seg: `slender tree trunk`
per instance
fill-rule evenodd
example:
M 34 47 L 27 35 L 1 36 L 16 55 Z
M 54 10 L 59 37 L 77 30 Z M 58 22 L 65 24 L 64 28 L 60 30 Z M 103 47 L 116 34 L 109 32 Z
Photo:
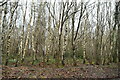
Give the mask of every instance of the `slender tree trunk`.
M 64 55 L 66 52 L 67 39 L 67 23 L 66 21 L 65 29 L 64 33 L 65 31 L 64 38 L 64 42 L 62 55 L 62 64 L 64 67 L 65 63 L 65 60 L 64 62 L 65 58 Z
M 25 43 L 25 48 L 24 48 L 22 57 L 21 62 L 23 63 L 25 58 L 26 52 L 28 49 L 29 38 L 30 32 L 30 27 L 31 25 L 30 24 L 32 20 L 32 15 L 30 18 L 30 21 L 27 28 L 27 35 Z
M 115 26 L 114 27 L 116 28 L 118 26 L 117 36 L 116 43 L 117 48 L 116 46 L 118 53 L 116 52 L 118 56 L 118 62 L 120 62 L 120 1 L 118 1 L 117 3 L 116 1 L 115 9 L 116 13 L 115 11 Z
M 72 47 L 73 59 L 73 65 L 76 66 L 76 59 L 75 50 L 75 46 L 74 33 L 74 26 L 75 18 L 75 14 L 73 14 L 72 19 L 72 41 L 71 39 Z
M 5 40 L 5 36 L 6 34 L 5 29 L 7 29 L 6 26 L 7 28 L 6 24 L 7 26 L 6 20 L 7 8 L 7 4 L 6 2 L 3 15 L 2 26 L 2 36 L 1 40 L 2 42 L 1 47 L 2 45 L 2 50 L 1 50 L 3 55 L 4 55 L 7 53 L 6 50 L 7 52 L 6 47 L 5 44 L 6 46 Z
M 95 64 L 98 65 L 100 64 L 100 54 L 99 50 L 100 52 L 99 47 L 99 32 L 100 28 L 99 21 L 99 10 L 100 10 L 99 6 L 100 2 L 98 2 L 97 11 L 97 19 L 96 32 L 96 39 L 95 46 L 96 48 L 95 49 L 96 59 Z
M 60 57 L 62 53 L 62 49 L 61 45 L 62 41 L 61 43 L 63 29 L 64 21 L 63 23 L 64 17 L 65 4 L 63 3 L 62 18 L 61 17 L 60 27 L 59 40 L 59 47 L 58 45 L 59 49 L 57 50 L 59 50 L 58 54 L 60 55 L 58 58 L 58 63 L 60 63 L 60 60 L 59 62 L 60 58 Z
M 117 38 L 118 36 L 117 42 L 118 40 L 117 45 L 118 43 L 117 47 L 118 46 L 117 50 L 118 48 L 118 62 L 120 62 L 120 1 L 118 2 L 116 2 L 116 15 L 114 16 L 116 16 L 115 20 L 117 21 L 115 21 L 118 26 L 118 29 L 117 36 L 118 34 Z

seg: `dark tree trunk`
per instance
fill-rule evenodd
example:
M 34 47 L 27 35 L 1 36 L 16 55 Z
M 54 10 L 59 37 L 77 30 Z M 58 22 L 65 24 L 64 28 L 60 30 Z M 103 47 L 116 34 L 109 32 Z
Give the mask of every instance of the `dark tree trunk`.
M 118 55 L 118 62 L 120 62 L 120 1 L 118 2 L 116 2 L 115 9 L 116 10 L 115 13 L 115 27 L 119 26 L 118 27 L 117 36 L 117 41 L 116 39 L 117 43 Z

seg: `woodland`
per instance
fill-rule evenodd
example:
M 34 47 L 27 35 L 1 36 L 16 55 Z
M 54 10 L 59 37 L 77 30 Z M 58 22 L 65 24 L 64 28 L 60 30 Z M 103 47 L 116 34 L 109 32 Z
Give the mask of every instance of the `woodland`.
M 82 0 L 78 1 L 76 0 L 53 0 L 49 1 L 37 0 L 1 0 L 0 3 L 0 61 L 0 71 L 2 71 L 0 78 L 88 78 L 86 79 L 93 78 L 120 78 L 120 1 L 115 0 L 111 1 L 90 0 Z

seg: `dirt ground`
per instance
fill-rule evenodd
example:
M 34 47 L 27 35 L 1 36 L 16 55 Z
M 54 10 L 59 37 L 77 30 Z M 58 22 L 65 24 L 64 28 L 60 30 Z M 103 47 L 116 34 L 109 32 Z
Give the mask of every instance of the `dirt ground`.
M 23 66 L 15 67 L 5 66 L 0 66 L 1 67 L 2 67 L 2 78 L 117 78 L 115 79 L 120 78 L 120 71 L 119 73 L 120 68 L 116 67 L 103 66 L 93 65 L 87 65 L 83 64 L 81 65 L 80 65 L 76 67 L 70 67 L 56 68 L 52 68 L 46 67 L 48 68 L 44 68 L 37 66 Z

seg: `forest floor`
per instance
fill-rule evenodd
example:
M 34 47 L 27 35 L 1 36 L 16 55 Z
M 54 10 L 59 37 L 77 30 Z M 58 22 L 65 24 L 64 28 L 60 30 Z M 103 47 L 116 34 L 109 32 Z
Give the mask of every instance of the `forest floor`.
M 1 68 L 2 67 L 2 78 L 120 78 L 120 75 L 117 74 L 120 74 L 119 69 L 120 71 L 120 67 L 118 70 L 118 67 L 113 66 L 109 66 L 93 65 L 81 64 L 75 67 L 72 67 L 68 66 L 60 68 L 56 68 L 52 67 L 53 68 L 47 67 L 45 68 L 37 66 L 23 66 L 15 67 L 5 66 L 0 66 L 0 70 Z

